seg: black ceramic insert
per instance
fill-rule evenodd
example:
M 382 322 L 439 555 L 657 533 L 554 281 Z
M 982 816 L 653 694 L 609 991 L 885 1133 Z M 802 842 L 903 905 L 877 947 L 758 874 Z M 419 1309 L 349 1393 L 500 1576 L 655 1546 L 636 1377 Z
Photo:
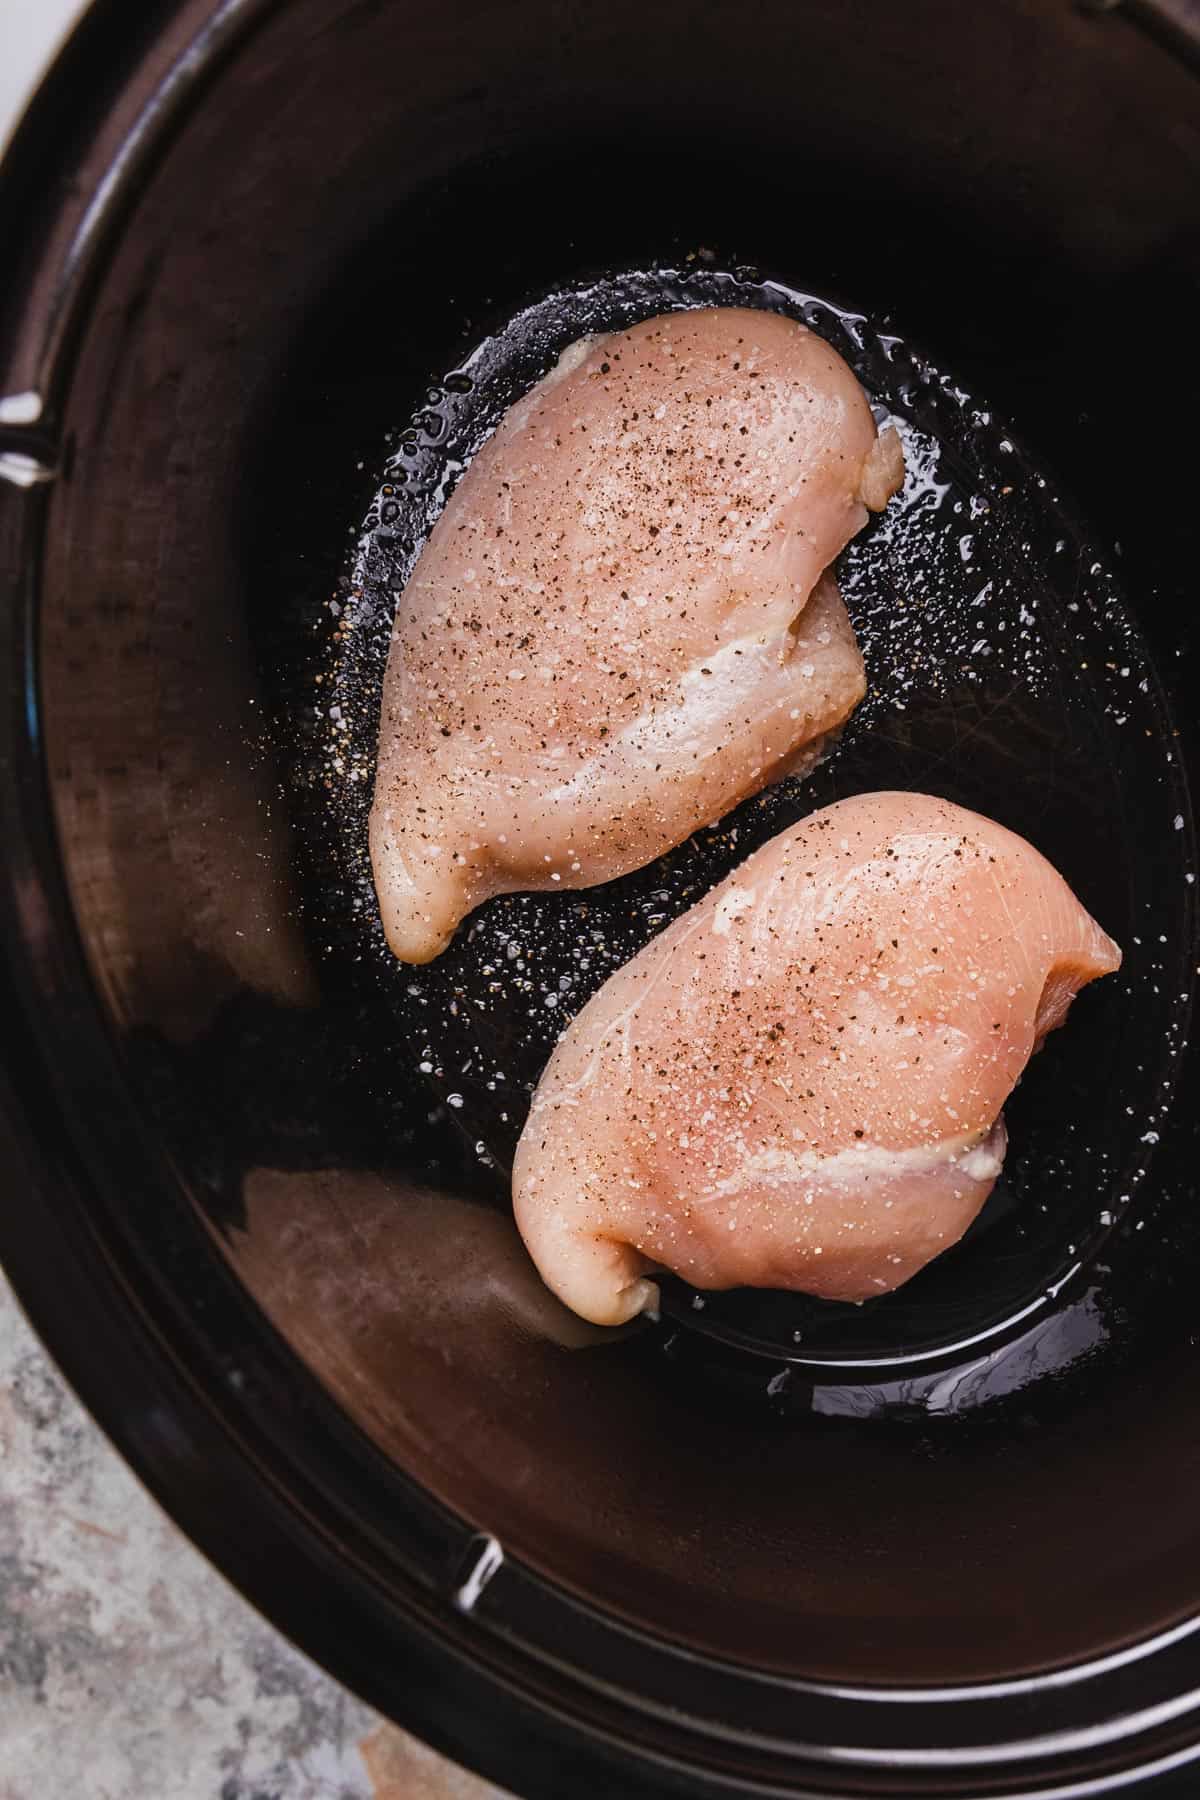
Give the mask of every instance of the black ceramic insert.
M 66 52 L 0 173 L 0 242 L 16 248 L 0 298 L 0 746 L 6 1191 L 0 1248 L 22 1299 L 81 1393 L 177 1518 L 288 1632 L 390 1713 L 522 1795 L 1067 1796 L 1171 1779 L 1200 1749 L 1200 1493 L 1193 892 L 1197 231 L 1200 89 L 1139 7 L 1084 11 L 1061 0 L 582 7 L 546 0 L 419 9 L 400 0 L 185 0 L 135 11 L 109 0 Z M 381 950 L 361 850 L 387 612 L 459 454 L 578 330 L 708 300 L 791 310 L 830 336 L 907 436 L 911 472 L 903 500 L 849 551 L 842 571 L 873 688 L 828 764 L 602 892 L 493 902 L 428 971 L 400 971 Z M 554 1033 L 604 976 L 763 837 L 825 799 L 896 780 L 946 793 L 1016 826 L 1052 857 L 1127 951 L 1122 975 L 1089 991 L 1013 1097 L 1007 1178 L 968 1241 L 891 1299 L 844 1310 L 773 1295 L 670 1293 L 662 1324 L 602 1345 L 546 1340 L 504 1205 L 504 1164 Z

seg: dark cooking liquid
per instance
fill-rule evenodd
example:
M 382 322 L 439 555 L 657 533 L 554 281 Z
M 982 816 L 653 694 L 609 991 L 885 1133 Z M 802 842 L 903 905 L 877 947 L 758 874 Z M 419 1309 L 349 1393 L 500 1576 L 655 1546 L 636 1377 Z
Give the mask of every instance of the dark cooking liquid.
M 434 389 L 394 443 L 344 585 L 328 608 L 328 654 L 315 695 L 301 819 L 319 878 L 314 940 L 375 1021 L 383 1051 L 369 1075 L 398 1145 L 420 1110 L 434 1135 L 464 1133 L 480 1182 L 506 1204 L 508 1166 L 539 1074 L 566 1023 L 614 970 L 770 836 L 829 801 L 882 786 L 930 791 L 979 810 L 1030 838 L 1126 951 L 1123 971 L 1089 989 L 1031 1067 L 1007 1108 L 1010 1146 L 1004 1175 L 968 1237 L 897 1293 L 856 1307 L 752 1290 L 703 1296 L 666 1282 L 663 1323 L 645 1350 L 695 1360 L 697 1332 L 733 1367 L 741 1358 L 780 1406 L 802 1372 L 806 1405 L 855 1414 L 906 1404 L 953 1410 L 999 1394 L 1092 1348 L 1106 1329 L 1089 1283 L 1144 1180 L 1167 1106 L 1188 1009 L 1193 876 L 1191 819 L 1159 687 L 1122 599 L 1119 578 L 1012 438 L 954 381 L 868 319 L 747 272 L 723 273 L 698 260 L 682 270 L 619 274 L 546 296 L 481 343 Z M 614 329 L 666 309 L 728 303 L 782 311 L 812 326 L 844 356 L 905 441 L 907 475 L 902 495 L 842 556 L 838 574 L 867 660 L 869 694 L 816 774 L 782 783 L 641 871 L 592 891 L 499 897 L 477 911 L 434 965 L 413 969 L 394 962 L 382 938 L 365 846 L 379 709 L 393 611 L 425 538 L 462 469 L 507 408 L 581 335 Z

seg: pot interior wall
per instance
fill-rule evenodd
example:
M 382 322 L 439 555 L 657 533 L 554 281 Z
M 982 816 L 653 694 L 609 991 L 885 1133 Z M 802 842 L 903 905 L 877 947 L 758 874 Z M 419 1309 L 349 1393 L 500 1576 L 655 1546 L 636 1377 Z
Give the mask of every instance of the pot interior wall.
M 473 335 L 554 280 L 707 245 L 885 317 L 974 384 L 1043 454 L 1121 551 L 1159 667 L 1186 694 L 1194 568 L 1171 487 L 1178 475 L 1196 293 L 1200 108 L 1186 72 L 1119 19 L 1087 19 L 1053 0 L 987 6 L 802 4 L 460 4 L 449 8 L 296 0 L 265 12 L 176 133 L 107 270 L 82 342 L 65 418 L 72 461 L 53 498 L 43 598 L 42 686 L 53 795 L 80 930 L 115 1030 L 178 1172 L 179 1204 L 195 1207 L 272 1322 L 378 1446 L 446 1503 L 550 1577 L 646 1628 L 725 1656 L 807 1674 L 910 1682 L 1009 1673 L 1098 1652 L 1200 1607 L 1200 1438 L 1193 1424 L 1197 1356 L 1165 1290 L 1200 1273 L 1182 1227 L 1156 1267 L 1147 1233 L 1124 1249 L 1145 1264 L 1142 1316 L 1108 1321 L 1139 1353 L 963 1429 L 924 1420 L 763 1422 L 635 1340 L 597 1349 L 546 1341 L 527 1325 L 540 1306 L 469 1154 L 435 1119 L 416 1076 L 402 1132 L 372 1108 L 372 1060 L 388 1053 L 328 974 L 305 912 L 306 859 L 290 813 L 297 721 L 279 716 L 279 658 L 323 614 L 384 442 Z M 1189 1145 L 1181 1126 L 1154 1176 L 1165 1219 L 1186 1195 Z

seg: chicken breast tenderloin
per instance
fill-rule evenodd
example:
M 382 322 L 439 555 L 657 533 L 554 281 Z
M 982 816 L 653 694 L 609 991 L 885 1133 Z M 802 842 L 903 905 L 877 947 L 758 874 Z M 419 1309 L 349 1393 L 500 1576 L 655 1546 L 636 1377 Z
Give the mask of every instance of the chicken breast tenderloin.
M 1001 1109 L 1031 1054 L 1089 980 L 1118 968 L 1122 956 L 1045 858 L 1022 839 L 985 818 L 930 796 L 887 791 L 846 800 L 815 814 L 768 843 L 607 982 L 569 1026 L 542 1077 L 517 1153 L 512 1184 L 517 1225 L 547 1285 L 588 1321 L 617 1325 L 657 1301 L 652 1272 L 664 1266 L 698 1287 L 769 1286 L 854 1302 L 897 1287 L 960 1238 L 991 1190 L 1006 1151 Z
M 880 436 L 854 373 L 822 338 L 783 316 L 741 309 L 707 309 L 656 317 L 629 330 L 574 345 L 482 446 L 438 521 L 399 602 L 385 680 L 369 847 L 387 939 L 398 958 L 419 963 L 438 956 L 467 912 L 496 892 L 594 885 L 647 863 L 786 770 L 844 721 L 866 690 L 861 657 L 828 565 L 901 483 L 904 461 L 894 429 Z

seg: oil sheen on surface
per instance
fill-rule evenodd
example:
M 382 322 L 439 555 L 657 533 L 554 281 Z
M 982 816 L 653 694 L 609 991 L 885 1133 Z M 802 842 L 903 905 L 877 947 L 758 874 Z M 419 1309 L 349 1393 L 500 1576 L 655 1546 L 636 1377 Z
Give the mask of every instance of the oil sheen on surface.
M 424 1093 L 422 1141 L 466 1145 L 465 1187 L 506 1208 L 510 1161 L 534 1085 L 564 1024 L 614 970 L 761 843 L 821 805 L 872 788 L 911 788 L 942 795 L 1011 827 L 1043 852 L 1126 951 L 1124 968 L 1091 999 L 1089 1031 L 1059 1033 L 1036 1058 L 1006 1110 L 1011 1143 L 1002 1179 L 965 1241 L 895 1294 L 857 1306 L 745 1290 L 709 1297 L 665 1283 L 663 1327 L 647 1333 L 648 1356 L 703 1334 L 724 1353 L 757 1352 L 764 1383 L 792 1364 L 834 1384 L 827 1410 L 862 1412 L 859 1383 L 908 1405 L 913 1383 L 955 1371 L 955 1407 L 1011 1389 L 1003 1348 L 1052 1331 L 1044 1357 L 1066 1364 L 1095 1338 L 1089 1279 L 1145 1175 L 1170 1094 L 1186 1014 L 1194 871 L 1188 807 L 1158 684 L 1111 569 L 1083 525 L 1002 424 L 949 375 L 868 318 L 749 271 L 723 272 L 701 254 L 682 267 L 606 275 L 549 294 L 473 345 L 394 436 L 373 502 L 316 636 L 322 642 L 298 794 L 303 844 L 316 878 L 308 925 L 332 978 L 350 988 L 383 1053 L 370 1071 L 384 1136 L 411 1141 L 415 1091 Z M 501 896 L 476 912 L 433 966 L 399 966 L 383 942 L 366 849 L 382 681 L 396 600 L 455 481 L 500 417 L 577 339 L 672 309 L 718 303 L 783 310 L 827 337 L 863 382 L 879 420 L 896 423 L 908 466 L 903 492 L 842 556 L 836 570 L 867 662 L 868 695 L 817 772 L 782 782 L 640 872 L 587 892 Z

